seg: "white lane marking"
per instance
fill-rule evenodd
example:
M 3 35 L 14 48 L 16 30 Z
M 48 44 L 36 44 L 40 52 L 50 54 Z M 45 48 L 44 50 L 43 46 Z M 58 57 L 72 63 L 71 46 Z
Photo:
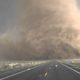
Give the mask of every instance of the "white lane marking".
M 47 71 L 44 75 L 45 78 L 48 74 Z
M 75 72 L 80 75 L 80 72 L 79 72 L 76 70 L 64 64 L 60 63 L 60 64 L 69 69 Z
M 27 69 L 28 71 L 32 69 L 30 68 Z
M 18 75 L 30 70 L 37 68 L 38 66 L 35 67 L 26 69 L 27 70 L 21 71 L 16 73 L 5 77 L 0 79 L 0 80 L 4 80 L 11 77 Z
M 55 65 L 55 67 L 58 67 L 58 65 Z
M 0 73 L 0 75 L 3 75 L 9 72 L 13 72 L 11 70 L 9 71 L 5 71 L 7 72 Z M 19 70 L 21 69 L 17 69 L 15 70 Z M 12 70 L 14 70 L 13 68 Z

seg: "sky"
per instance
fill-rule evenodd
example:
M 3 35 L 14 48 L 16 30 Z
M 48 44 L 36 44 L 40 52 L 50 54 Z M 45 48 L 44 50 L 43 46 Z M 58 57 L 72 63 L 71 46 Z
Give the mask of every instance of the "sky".
M 17 15 L 17 0 L 0 0 L 0 33 L 3 33 L 9 29 L 11 29 L 16 25 Z
M 17 6 L 18 8 L 17 4 L 18 0 L 0 0 L 0 34 L 5 32 L 6 31 L 10 29 L 12 29 L 16 26 L 17 22 L 18 13 Z M 77 0 L 77 3 L 79 7 L 80 1 L 80 0 Z
M 16 26 L 17 22 L 18 12 L 17 8 L 18 6 L 17 7 L 18 0 L 0 0 L 0 34 L 1 34 L 10 29 L 12 29 Z M 77 0 L 77 3 L 79 7 L 80 1 L 80 0 Z
M 78 22 L 80 21 L 76 19 L 78 18 L 78 16 L 76 12 L 77 11 L 75 5 L 70 5 L 67 3 L 65 3 L 65 1 L 69 1 L 70 0 L 66 0 L 63 2 L 63 0 L 60 0 L 61 1 L 59 5 L 60 5 L 60 7 L 56 4 L 55 3 L 55 8 L 53 4 L 59 0 L 57 0 L 39 0 L 0 0 L 0 43 L 1 47 L 0 46 L 0 51 L 3 50 L 1 56 L 2 55 L 6 53 L 6 50 L 8 54 L 10 50 L 12 54 L 12 48 L 13 50 L 13 54 L 14 52 L 16 53 L 21 50 L 23 54 L 27 53 L 26 51 L 26 47 L 24 46 L 28 46 L 27 48 L 29 51 L 30 52 L 32 48 L 32 51 L 41 51 L 45 52 L 46 51 L 45 46 L 46 45 L 52 46 L 53 39 L 53 35 L 55 32 L 53 26 L 53 25 L 55 26 L 76 26 L 77 20 Z M 22 39 L 22 42 L 20 44 L 16 44 L 16 41 Z M 77 2 L 77 6 L 79 9 L 80 0 L 78 0 Z M 20 25 L 22 30 L 24 27 L 24 31 L 22 32 L 19 31 L 20 27 Z M 67 9 L 65 6 L 65 8 L 62 6 L 67 5 Z M 48 40 L 50 44 L 46 44 Z M 18 30 L 21 34 L 16 33 L 18 32 Z M 39 6 L 37 3 L 39 3 L 40 2 Z M 13 45 L 14 45 L 14 49 L 13 49 Z M 47 2 L 50 1 L 50 3 Z M 58 11 L 57 12 L 57 13 L 54 12 Z M 5 49 L 5 53 L 4 50 L 4 49 Z M 21 20 L 21 24 L 20 22 Z M 19 36 L 20 34 L 20 38 Z M 2 50 L 2 46 L 3 48 Z M 30 46 L 30 50 L 29 48 Z M 16 50 L 17 48 L 17 52 Z M 26 2 L 23 2 L 24 1 Z M 63 22 L 60 22 L 61 21 Z M 59 22 L 59 25 L 58 24 Z M 37 27 L 38 26 L 40 27 Z M 26 43 L 28 44 L 25 44 Z
M 75 1 L 77 2 L 78 8 L 80 8 L 80 0 Z

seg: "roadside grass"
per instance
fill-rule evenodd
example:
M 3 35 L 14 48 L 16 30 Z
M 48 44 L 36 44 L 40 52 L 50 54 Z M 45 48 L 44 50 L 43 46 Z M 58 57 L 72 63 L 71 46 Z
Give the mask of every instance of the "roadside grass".
M 80 72 L 80 63 L 66 63 L 66 65 Z

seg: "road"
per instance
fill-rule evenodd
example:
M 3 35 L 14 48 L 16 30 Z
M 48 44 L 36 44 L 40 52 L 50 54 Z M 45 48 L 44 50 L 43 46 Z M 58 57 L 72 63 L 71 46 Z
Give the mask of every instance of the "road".
M 9 72 L 5 74 L 7 74 L 5 77 L 4 73 L 2 77 L 0 74 L 0 80 L 80 80 L 80 72 L 77 71 L 73 69 L 72 68 L 65 65 L 61 63 L 57 62 L 53 62 L 46 64 L 37 66 L 30 68 L 19 71 L 17 71 L 11 74 L 9 74 Z

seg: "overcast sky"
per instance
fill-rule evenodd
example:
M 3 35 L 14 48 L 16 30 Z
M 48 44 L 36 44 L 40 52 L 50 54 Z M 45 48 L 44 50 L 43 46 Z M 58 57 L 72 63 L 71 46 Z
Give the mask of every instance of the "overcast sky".
M 80 8 L 80 0 L 77 0 L 77 3 Z
M 0 0 L 0 33 L 3 33 L 9 29 L 11 29 L 16 26 L 18 13 L 17 8 L 17 4 L 18 0 Z M 78 0 L 78 6 L 80 2 L 80 0 Z
M 16 22 L 16 21 L 17 17 L 16 19 L 17 13 L 17 9 L 16 11 L 17 3 L 16 1 L 18 0 L 0 0 L 0 33 L 1 33 L 9 29 L 10 28 L 12 27 L 10 26 L 15 26 Z

